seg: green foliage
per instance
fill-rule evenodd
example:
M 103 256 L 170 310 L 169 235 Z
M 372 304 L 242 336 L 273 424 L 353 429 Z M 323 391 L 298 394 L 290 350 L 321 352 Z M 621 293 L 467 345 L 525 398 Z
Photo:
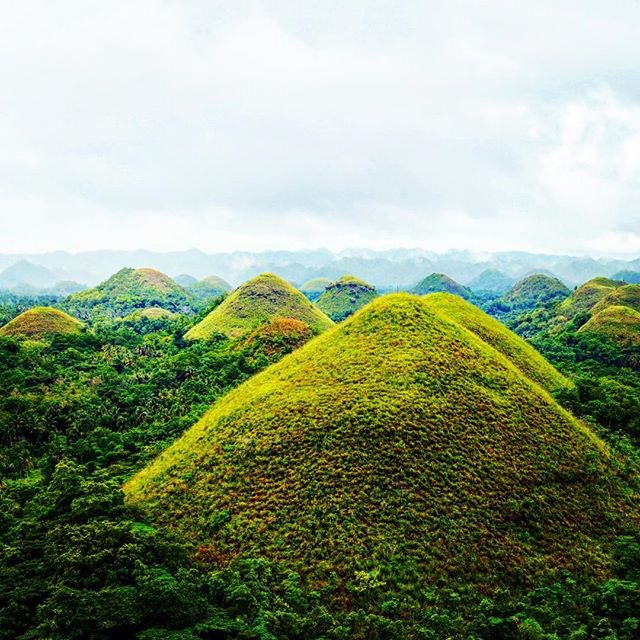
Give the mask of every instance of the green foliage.
M 626 306 L 608 306 L 596 313 L 597 305 L 594 309 L 594 314 L 585 324 L 580 327 L 579 331 L 600 334 L 612 340 L 617 344 L 623 347 L 640 347 L 640 312 Z
M 308 325 L 315 334 L 325 330 L 333 324 L 331 320 L 297 290 L 280 278 L 272 274 L 262 274 L 242 285 L 232 293 L 218 306 L 201 321 L 191 328 L 184 336 L 189 340 L 205 340 L 217 333 L 236 338 L 248 333 L 259 325 L 276 317 L 291 318 L 301 321 Z
M 209 302 L 218 297 L 229 293 L 232 289 L 230 284 L 218 276 L 212 275 L 206 277 L 201 280 L 194 283 L 188 287 L 189 293 L 198 300 L 204 302 Z

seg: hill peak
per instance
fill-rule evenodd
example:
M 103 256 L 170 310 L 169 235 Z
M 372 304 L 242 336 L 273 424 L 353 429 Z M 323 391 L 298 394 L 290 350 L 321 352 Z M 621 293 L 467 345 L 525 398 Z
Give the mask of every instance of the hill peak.
M 332 321 L 314 305 L 299 291 L 275 274 L 263 273 L 244 283 L 234 291 L 217 307 L 200 322 L 189 330 L 185 336 L 188 339 L 205 339 L 216 333 L 223 333 L 230 337 L 235 338 L 247 333 L 261 324 L 276 317 L 288 317 L 300 320 L 309 326 L 314 333 L 319 333 L 332 326 Z

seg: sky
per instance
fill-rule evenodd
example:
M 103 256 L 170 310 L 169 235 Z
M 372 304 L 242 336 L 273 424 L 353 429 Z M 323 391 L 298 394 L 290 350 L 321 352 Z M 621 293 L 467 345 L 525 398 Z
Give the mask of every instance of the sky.
M 627 257 L 640 256 L 640 3 L 634 0 L 439 1 L 271 0 L 267 2 L 188 0 L 0 0 L 0 253 L 118 249 L 180 250 L 195 247 L 207 251 L 359 247 L 533 251 Z

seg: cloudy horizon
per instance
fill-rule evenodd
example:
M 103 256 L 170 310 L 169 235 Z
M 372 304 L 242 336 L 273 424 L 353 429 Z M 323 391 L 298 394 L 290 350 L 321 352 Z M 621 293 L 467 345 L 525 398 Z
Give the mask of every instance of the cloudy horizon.
M 207 251 L 368 247 L 375 249 L 415 247 L 438 252 L 459 248 L 479 252 L 514 250 L 628 258 L 640 255 L 640 85 L 638 72 L 640 4 L 629 2 L 540 2 L 526 8 L 503 2 L 443 1 L 427 3 L 339 2 L 206 2 L 199 0 L 73 1 L 3 3 L 0 24 L 0 253 L 29 253 L 107 249 L 185 250 L 194 247 Z

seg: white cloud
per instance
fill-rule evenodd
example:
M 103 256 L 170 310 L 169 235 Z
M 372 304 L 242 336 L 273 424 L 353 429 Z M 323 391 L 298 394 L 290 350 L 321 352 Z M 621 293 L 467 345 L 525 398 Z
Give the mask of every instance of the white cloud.
M 463 1 L 427 3 L 328 2 L 324 3 L 146 0 L 108 2 L 24 0 L 0 8 L 0 251 L 143 247 L 163 249 L 197 246 L 203 249 L 422 245 L 426 248 L 521 249 L 623 254 L 637 252 L 640 127 L 635 61 L 640 54 L 640 42 L 634 33 L 640 9 L 631 3 L 541 2 L 526 8 L 512 3 Z

